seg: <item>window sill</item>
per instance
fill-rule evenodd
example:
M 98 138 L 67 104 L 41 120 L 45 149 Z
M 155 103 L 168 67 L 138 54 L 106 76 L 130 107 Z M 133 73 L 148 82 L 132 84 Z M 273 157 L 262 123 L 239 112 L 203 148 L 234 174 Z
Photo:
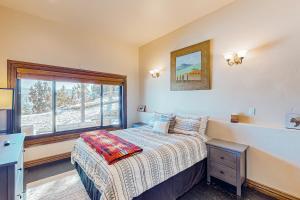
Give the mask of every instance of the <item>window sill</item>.
M 66 133 L 60 134 L 42 135 L 33 137 L 29 136 L 26 137 L 24 147 L 26 148 L 34 146 L 37 146 L 49 144 L 61 142 L 65 141 L 72 140 L 79 138 L 81 133 L 86 131 L 82 131 L 74 130 L 76 131 L 71 131 Z M 108 127 L 110 128 L 96 129 L 97 130 L 105 130 L 110 131 L 123 129 L 120 127 Z M 85 130 L 88 131 L 90 130 Z

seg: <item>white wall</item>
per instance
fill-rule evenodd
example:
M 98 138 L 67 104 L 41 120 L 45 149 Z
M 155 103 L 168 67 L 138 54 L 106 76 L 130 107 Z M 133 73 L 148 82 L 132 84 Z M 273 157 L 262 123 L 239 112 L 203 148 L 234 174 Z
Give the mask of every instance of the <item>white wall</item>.
M 140 48 L 139 55 L 140 76 L 137 62 L 138 58 L 137 49 L 109 38 L 79 30 L 0 7 L 0 87 L 6 87 L 6 60 L 10 59 L 86 69 L 128 75 L 128 120 L 129 124 L 137 119 L 135 110 L 139 103 L 144 103 L 152 110 L 167 112 L 205 113 L 222 120 L 212 120 L 209 125 L 208 132 L 210 136 L 243 143 L 250 145 L 248 164 L 249 178 L 256 181 L 300 197 L 299 182 L 300 163 L 299 159 L 300 147 L 300 133 L 296 131 L 287 131 L 283 127 L 285 113 L 292 108 L 299 109 L 300 88 L 298 87 L 300 67 L 298 59 L 300 55 L 300 16 L 298 12 L 300 5 L 300 0 L 240 0 L 235 3 L 206 17 L 152 42 Z M 174 92 L 170 91 L 170 52 L 174 50 L 200 42 L 212 38 L 212 91 L 184 91 Z M 33 160 L 38 158 L 66 152 L 71 150 L 73 141 L 59 143 L 30 148 L 26 150 L 25 160 Z M 250 49 L 243 65 L 235 67 L 227 67 L 221 53 L 240 49 Z M 233 112 L 247 112 L 248 108 L 253 106 L 257 108 L 257 115 L 250 121 L 254 124 L 231 124 L 223 121 Z M 152 79 L 147 72 L 156 66 L 164 67 L 160 79 Z M 139 91 L 142 95 L 139 102 Z
M 234 124 L 227 122 L 216 120 L 210 120 L 208 128 L 208 135 L 213 138 L 218 138 L 231 141 L 235 141 L 244 144 L 248 144 L 250 147 L 247 154 L 248 158 L 247 160 L 248 178 L 257 182 L 293 195 L 300 197 L 300 155 L 299 157 L 300 149 L 300 133 L 296 130 L 290 130 L 283 128 L 274 128 L 245 124 Z
M 49 144 L 45 145 L 35 146 L 28 148 L 26 148 L 25 155 L 25 162 L 28 161 L 35 160 L 41 158 L 47 157 L 60 154 L 67 153 L 71 152 L 75 143 L 76 140 L 70 140 L 68 141 L 67 141 L 56 143 Z
M 136 109 L 139 102 L 138 50 L 136 47 L 123 44 L 112 38 L 106 37 L 92 33 L 87 30 L 79 30 L 49 21 L 18 12 L 2 7 L 0 7 L 0 87 L 6 87 L 7 83 L 7 59 L 54 65 L 68 67 L 85 69 L 118 74 L 127 75 L 128 85 L 128 125 L 137 120 Z M 25 161 L 39 158 L 45 156 L 54 155 L 60 152 L 64 154 L 66 145 L 71 152 L 72 146 L 68 143 L 62 143 L 52 146 L 42 146 L 33 150 L 27 149 L 25 156 Z M 1 123 L 0 130 L 3 130 L 5 123 Z M 3 114 L 0 121 L 5 121 Z
M 283 129 L 285 114 L 292 109 L 300 111 L 300 89 L 299 84 L 300 66 L 300 17 L 299 13 L 300 1 L 296 0 L 239 0 L 234 3 L 216 12 L 183 27 L 169 34 L 142 46 L 139 51 L 140 83 L 141 104 L 145 104 L 150 111 L 170 112 L 203 113 L 221 121 L 211 121 L 208 131 L 209 136 L 245 143 L 250 145 L 248 164 L 249 170 L 248 175 L 250 179 L 291 194 L 300 197 L 299 181 L 300 169 L 300 131 L 290 131 Z M 170 52 L 208 39 L 212 40 L 212 90 L 194 91 L 170 91 Z M 231 67 L 227 65 L 222 54 L 231 51 L 237 51 L 244 49 L 250 50 L 242 65 Z M 247 113 L 250 107 L 255 107 L 257 111 L 256 116 L 246 120 L 249 124 L 234 125 L 227 122 L 231 113 Z M 153 79 L 149 74 L 149 70 L 158 67 L 163 68 L 161 75 L 158 79 Z M 145 114 L 141 114 L 140 119 L 146 119 Z

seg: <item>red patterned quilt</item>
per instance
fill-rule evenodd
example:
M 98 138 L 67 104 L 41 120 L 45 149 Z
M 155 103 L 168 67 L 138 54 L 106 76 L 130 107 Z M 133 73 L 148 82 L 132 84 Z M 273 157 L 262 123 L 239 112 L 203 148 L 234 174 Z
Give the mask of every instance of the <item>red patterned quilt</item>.
M 143 149 L 115 135 L 111 134 L 106 131 L 102 130 L 98 130 L 98 131 L 87 132 L 80 135 L 81 138 L 94 149 L 95 149 L 97 153 L 101 155 L 107 161 L 109 165 L 114 163 L 120 160 L 131 156 L 137 153 L 142 152 Z

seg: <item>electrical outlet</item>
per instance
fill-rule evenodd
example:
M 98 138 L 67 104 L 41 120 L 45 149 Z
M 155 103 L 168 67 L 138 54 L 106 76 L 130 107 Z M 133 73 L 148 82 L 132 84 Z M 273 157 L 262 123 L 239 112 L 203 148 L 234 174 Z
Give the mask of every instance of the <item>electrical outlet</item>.
M 254 117 L 256 114 L 256 108 L 254 107 L 250 107 L 248 110 L 248 114 L 249 116 Z

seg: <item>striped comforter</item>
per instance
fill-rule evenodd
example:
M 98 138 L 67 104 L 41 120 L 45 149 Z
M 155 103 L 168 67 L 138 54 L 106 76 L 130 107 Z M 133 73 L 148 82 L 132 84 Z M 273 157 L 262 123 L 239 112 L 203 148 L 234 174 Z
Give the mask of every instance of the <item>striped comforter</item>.
M 72 162 L 78 163 L 90 179 L 94 182 L 95 186 L 101 193 L 101 200 L 129 200 L 138 196 L 145 191 L 153 187 L 202 160 L 207 156 L 206 145 L 200 138 L 179 134 L 159 134 L 152 132 L 150 127 L 146 126 L 142 127 L 109 132 L 143 148 L 143 152 L 128 158 L 119 161 L 112 165 L 108 165 L 106 161 L 81 139 L 78 139 L 72 152 Z

